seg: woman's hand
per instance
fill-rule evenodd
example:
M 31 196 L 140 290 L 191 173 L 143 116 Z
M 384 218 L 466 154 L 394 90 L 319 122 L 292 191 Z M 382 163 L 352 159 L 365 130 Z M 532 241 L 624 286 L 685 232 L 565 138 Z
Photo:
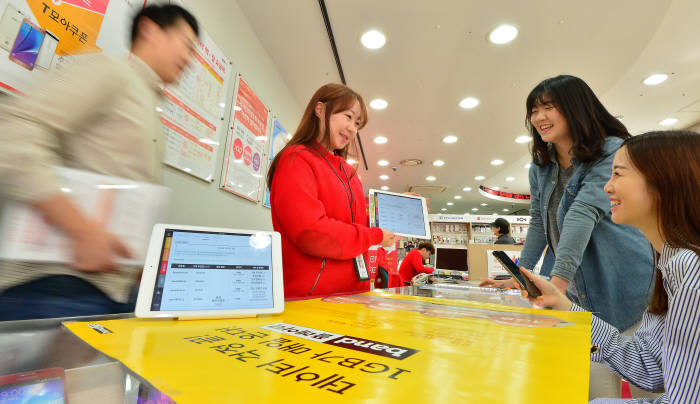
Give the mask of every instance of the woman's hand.
M 498 280 L 487 278 L 482 278 L 480 284 L 477 286 L 482 287 L 496 288 L 503 289 L 509 289 L 516 288 L 517 282 L 511 278 L 504 280 Z
M 400 236 L 396 236 L 393 232 L 383 229 L 382 228 L 383 236 L 382 240 L 380 244 L 383 247 L 390 247 L 395 245 L 397 241 L 401 238 Z
M 536 298 L 529 298 L 535 307 L 542 308 L 549 308 L 566 311 L 570 310 L 572 306 L 572 302 L 552 283 L 522 267 L 521 268 L 521 274 L 532 282 L 540 291 L 542 295 Z M 527 291 L 522 291 L 523 297 L 528 297 Z

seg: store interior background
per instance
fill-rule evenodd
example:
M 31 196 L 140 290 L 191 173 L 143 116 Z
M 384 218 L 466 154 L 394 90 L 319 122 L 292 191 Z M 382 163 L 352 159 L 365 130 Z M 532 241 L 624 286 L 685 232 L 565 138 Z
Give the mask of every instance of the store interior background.
M 528 205 L 499 202 L 478 194 L 479 184 L 507 191 L 528 193 L 528 145 L 514 142 L 524 134 L 525 97 L 540 80 L 560 74 L 578 75 L 590 85 L 611 113 L 620 117 L 633 135 L 651 130 L 682 129 L 700 130 L 700 11 L 700 3 L 693 0 L 591 0 L 584 2 L 549 0 L 525 2 L 519 0 L 414 2 L 391 0 L 326 0 L 325 3 L 347 84 L 362 94 L 367 102 L 380 97 L 388 102 L 387 109 L 370 111 L 369 124 L 360 132 L 369 168 L 359 167 L 365 189 L 387 186 L 393 192 L 407 192 L 411 186 L 446 187 L 443 192 L 423 193 L 430 198 L 431 213 L 468 214 L 527 214 Z M 255 91 L 289 132 L 293 132 L 311 95 L 322 84 L 341 81 L 317 0 L 190 0 L 185 3 Z M 220 168 L 210 184 L 166 166 L 163 181 L 174 190 L 169 221 L 184 224 L 260 229 L 272 229 L 269 209 L 218 189 Z M 518 27 L 519 34 L 510 44 L 498 45 L 488 42 L 488 32 L 505 22 Z M 386 44 L 378 50 L 365 49 L 360 42 L 361 35 L 372 28 L 386 35 Z M 641 82 L 652 73 L 666 73 L 670 77 L 660 85 L 648 86 Z M 458 102 L 467 97 L 478 98 L 479 104 L 473 109 L 461 109 Z M 403 159 L 419 159 L 424 163 L 416 168 L 399 165 Z M 458 136 L 457 143 L 447 144 L 441 140 L 448 135 Z M 658 123 L 669 117 L 678 121 L 667 127 Z M 386 144 L 375 144 L 374 137 L 386 136 Z M 441 168 L 431 165 L 437 159 L 446 162 Z M 217 158 L 219 168 L 224 155 L 222 147 Z M 378 160 L 388 160 L 389 166 L 378 166 Z M 505 161 L 497 167 L 490 163 L 496 159 Z

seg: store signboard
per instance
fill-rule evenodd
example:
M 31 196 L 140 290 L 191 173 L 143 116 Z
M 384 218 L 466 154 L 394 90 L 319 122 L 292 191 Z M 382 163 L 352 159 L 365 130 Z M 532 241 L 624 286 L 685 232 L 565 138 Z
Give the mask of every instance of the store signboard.
M 284 313 L 260 318 L 178 321 L 131 319 L 63 323 L 67 328 L 95 348 L 118 360 L 178 403 L 232 402 L 249 403 L 269 402 L 302 403 L 330 402 L 339 403 L 377 402 L 388 403 L 429 402 L 508 402 L 531 403 L 554 402 L 586 402 L 588 395 L 590 328 L 591 314 L 586 312 L 539 310 L 476 302 L 396 295 L 381 290 L 364 294 L 287 302 Z

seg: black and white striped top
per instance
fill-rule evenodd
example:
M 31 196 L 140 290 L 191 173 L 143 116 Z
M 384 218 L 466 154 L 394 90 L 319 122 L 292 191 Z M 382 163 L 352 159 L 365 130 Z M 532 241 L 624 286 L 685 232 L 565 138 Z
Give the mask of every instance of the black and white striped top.
M 617 329 L 595 316 L 592 321 L 591 342 L 593 346 L 591 357 L 593 361 L 605 363 L 612 371 L 644 390 L 659 392 L 666 390 L 664 394 L 655 399 L 598 399 L 591 401 L 596 404 L 629 403 L 700 403 L 700 258 L 691 250 L 663 246 L 658 265 L 663 277 L 663 284 L 668 294 L 669 308 L 665 315 L 655 315 L 645 312 L 640 327 L 633 336 L 621 336 Z M 574 305 L 573 310 L 584 311 L 579 307 Z

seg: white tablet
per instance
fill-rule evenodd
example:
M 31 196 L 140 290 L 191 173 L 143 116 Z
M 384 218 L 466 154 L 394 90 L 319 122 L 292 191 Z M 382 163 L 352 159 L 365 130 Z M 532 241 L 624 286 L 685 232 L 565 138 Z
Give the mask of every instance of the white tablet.
M 369 189 L 369 198 L 370 227 L 377 227 L 388 230 L 399 236 L 409 237 L 423 239 L 431 239 L 428 218 L 426 201 L 423 197 Z
M 163 224 L 155 224 L 151 238 L 139 290 L 135 313 L 136 317 L 176 317 L 181 319 L 253 317 L 259 314 L 280 313 L 284 308 L 284 298 L 280 233 L 270 232 Z

